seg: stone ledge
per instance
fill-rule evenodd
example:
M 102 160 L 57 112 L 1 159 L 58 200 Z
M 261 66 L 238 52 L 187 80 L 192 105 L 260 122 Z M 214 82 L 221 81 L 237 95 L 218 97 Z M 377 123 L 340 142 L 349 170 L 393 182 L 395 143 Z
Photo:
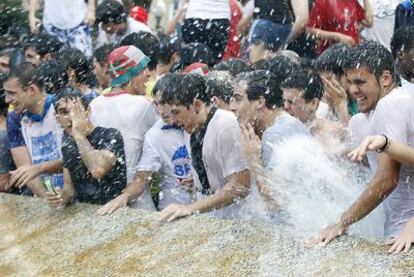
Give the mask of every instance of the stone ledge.
M 345 237 L 333 243 L 328 248 L 309 250 L 304 248 L 291 232 L 282 226 L 259 222 L 243 222 L 210 218 L 206 216 L 194 216 L 168 224 L 157 222 L 155 213 L 128 209 L 123 209 L 110 216 L 99 217 L 94 214 L 98 206 L 83 204 L 77 204 L 62 210 L 52 210 L 36 199 L 0 193 L 0 275 L 31 276 L 114 276 L 293 276 L 409 276 L 414 273 L 414 256 L 412 251 L 408 255 L 390 256 L 386 254 L 387 248 L 380 242 L 371 242 L 355 237 Z

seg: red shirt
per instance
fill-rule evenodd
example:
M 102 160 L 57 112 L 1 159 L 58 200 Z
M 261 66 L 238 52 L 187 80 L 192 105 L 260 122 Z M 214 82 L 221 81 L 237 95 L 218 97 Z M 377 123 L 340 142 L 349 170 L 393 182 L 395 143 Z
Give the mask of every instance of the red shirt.
M 353 37 L 359 44 L 360 37 L 357 23 L 365 18 L 365 12 L 362 6 L 358 2 L 357 0 L 315 0 L 313 7 L 310 14 L 307 26 L 313 28 L 321 29 L 322 30 L 341 33 Z M 318 46 L 318 54 L 322 53 L 325 49 L 336 42 L 330 41 L 321 41 Z
M 238 24 L 242 18 L 242 12 L 237 0 L 230 0 L 230 7 L 231 13 L 230 28 L 229 37 L 226 48 L 223 54 L 223 60 L 227 60 L 231 58 L 239 58 L 241 54 L 240 51 L 240 40 L 236 35 L 236 28 Z

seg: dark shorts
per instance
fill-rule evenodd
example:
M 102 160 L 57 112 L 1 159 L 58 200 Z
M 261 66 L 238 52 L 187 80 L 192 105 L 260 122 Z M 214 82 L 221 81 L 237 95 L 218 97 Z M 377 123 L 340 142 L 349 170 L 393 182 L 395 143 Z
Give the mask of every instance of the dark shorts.
M 257 44 L 264 43 L 266 49 L 271 50 L 278 50 L 287 43 L 290 34 L 292 29 L 292 24 L 284 24 L 276 23 L 266 19 L 256 19 L 253 23 L 250 38 L 250 44 Z
M 195 18 L 189 18 L 184 21 L 184 25 L 182 27 L 182 31 L 183 39 L 185 43 L 191 43 L 195 42 L 205 44 L 211 50 L 214 61 L 215 64 L 220 61 L 226 47 L 229 36 L 230 21 L 227 19 L 218 19 L 206 20 Z

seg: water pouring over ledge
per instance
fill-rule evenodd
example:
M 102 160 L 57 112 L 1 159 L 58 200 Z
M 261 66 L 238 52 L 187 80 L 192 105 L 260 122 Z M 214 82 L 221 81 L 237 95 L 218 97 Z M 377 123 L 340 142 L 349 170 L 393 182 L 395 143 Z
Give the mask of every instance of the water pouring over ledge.
M 324 153 L 323 146 L 314 139 L 309 137 L 297 136 L 289 139 L 274 147 L 274 168 L 269 181 L 269 188 L 272 194 L 280 204 L 284 212 L 284 219 L 302 239 L 314 235 L 324 227 L 337 221 L 340 216 L 357 198 L 365 188 L 369 180 L 369 171 L 343 158 L 333 157 Z M 351 227 L 350 232 L 367 238 L 383 238 L 383 229 L 385 217 L 381 205 L 367 217 Z

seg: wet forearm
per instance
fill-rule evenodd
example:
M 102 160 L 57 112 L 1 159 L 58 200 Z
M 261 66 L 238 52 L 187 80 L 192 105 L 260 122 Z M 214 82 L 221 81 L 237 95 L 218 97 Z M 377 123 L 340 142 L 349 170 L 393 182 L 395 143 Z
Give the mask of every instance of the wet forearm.
M 198 201 L 190 205 L 193 211 L 206 212 L 215 209 L 219 209 L 235 202 L 235 200 L 240 199 L 245 197 L 249 194 L 250 186 L 250 174 L 248 170 L 238 173 L 231 177 L 230 181 L 222 188 L 213 195 L 204 199 Z
M 349 226 L 363 218 L 376 208 L 395 188 L 398 182 L 400 165 L 385 154 L 378 155 L 378 168 L 376 173 L 369 185 L 349 209 L 341 216 L 340 223 L 345 226 Z

